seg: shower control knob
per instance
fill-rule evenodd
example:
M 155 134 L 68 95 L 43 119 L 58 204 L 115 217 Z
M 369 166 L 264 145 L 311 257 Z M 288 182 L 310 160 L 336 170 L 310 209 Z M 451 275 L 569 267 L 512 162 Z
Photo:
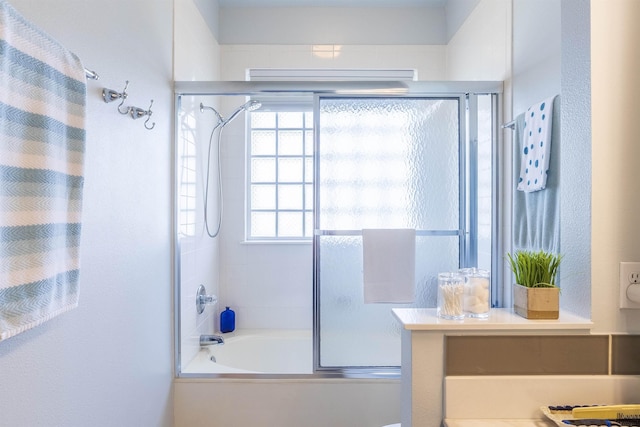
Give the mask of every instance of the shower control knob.
M 217 303 L 217 297 L 214 295 L 207 295 L 204 285 L 199 285 L 196 294 L 196 305 L 197 313 L 200 314 L 204 311 L 206 305 L 212 305 Z

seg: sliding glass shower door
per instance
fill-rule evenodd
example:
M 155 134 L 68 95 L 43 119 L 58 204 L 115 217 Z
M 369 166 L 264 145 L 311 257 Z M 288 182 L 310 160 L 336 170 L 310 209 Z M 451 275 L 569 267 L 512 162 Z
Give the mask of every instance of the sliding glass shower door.
M 442 97 L 352 97 L 320 96 L 316 99 L 316 135 L 315 180 L 314 284 L 315 300 L 315 370 L 344 370 L 355 367 L 362 368 L 395 367 L 400 365 L 400 328 L 390 312 L 392 307 L 435 307 L 437 272 L 458 270 L 465 250 L 466 199 L 464 177 L 465 163 L 464 124 L 467 105 L 464 96 Z M 415 254 L 415 301 L 403 304 L 379 303 L 365 304 L 363 294 L 363 229 L 398 229 L 402 228 L 416 229 Z

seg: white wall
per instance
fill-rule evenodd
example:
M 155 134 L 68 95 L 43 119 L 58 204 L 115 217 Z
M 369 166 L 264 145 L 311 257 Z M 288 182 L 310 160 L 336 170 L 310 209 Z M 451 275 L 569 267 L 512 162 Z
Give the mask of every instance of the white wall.
M 88 426 L 172 426 L 171 222 L 170 167 L 172 132 L 172 0 L 83 0 L 11 0 L 14 7 L 77 54 L 87 67 L 98 72 L 102 79 L 88 82 L 86 157 L 79 307 L 40 326 L 0 343 L 0 426 L 48 426 L 81 427 Z M 102 86 L 121 91 L 126 80 L 130 80 L 128 103 L 146 109 L 153 97 L 153 121 L 157 122 L 152 132 L 144 129 L 142 121 L 135 121 L 118 113 L 115 104 L 105 104 L 101 97 Z
M 500 81 L 507 80 L 511 73 L 511 0 L 481 0 L 449 42 L 447 46 L 447 80 L 475 80 Z
M 640 310 L 618 310 L 618 262 L 623 261 L 640 261 L 640 200 L 637 196 L 640 191 L 640 179 L 636 173 L 636 165 L 640 155 L 640 147 L 637 141 L 637 122 L 636 107 L 640 94 L 640 83 L 637 76 L 640 72 L 640 28 L 635 24 L 640 16 L 640 3 L 635 0 L 608 1 L 604 0 L 592 0 L 591 5 L 592 38 L 591 49 L 591 68 L 592 72 L 591 93 L 593 139 L 592 144 L 592 194 L 591 261 L 593 318 L 597 331 L 640 332 Z
M 349 7 L 349 3 L 345 1 L 340 7 L 280 7 L 276 8 L 254 7 L 224 7 L 220 9 L 221 24 L 219 31 L 221 44 L 254 44 L 258 43 L 283 45 L 300 44 L 330 44 L 353 45 L 373 44 L 388 45 L 419 44 L 417 45 L 446 44 L 446 21 L 444 7 L 429 7 L 425 6 L 407 7 Z
M 100 81 L 88 81 L 87 132 L 79 307 L 40 326 L 0 343 L 0 371 L 2 375 L 0 392 L 0 426 L 172 426 L 171 226 L 170 162 L 173 120 L 171 91 L 172 29 L 172 0 L 55 1 L 11 0 L 12 4 L 27 18 L 56 38 L 79 56 L 87 67 L 99 72 Z M 104 104 L 101 96 L 102 86 L 121 91 L 126 80 L 130 80 L 128 104 L 146 108 L 153 97 L 153 120 L 157 123 L 152 131 L 144 130 L 143 123 L 117 113 L 115 104 Z
M 448 0 L 445 5 L 446 31 L 446 39 L 448 43 L 467 18 L 469 14 L 474 10 L 481 0 Z
M 206 306 L 203 313 L 197 314 L 195 302 L 196 292 L 200 284 L 204 285 L 208 294 L 220 296 L 219 279 L 220 266 L 219 257 L 220 237 L 211 238 L 205 233 L 204 220 L 204 186 L 209 137 L 212 128 L 215 124 L 215 115 L 208 109 L 204 114 L 199 111 L 200 101 L 215 107 L 219 106 L 204 97 L 190 97 L 182 98 L 181 105 L 183 112 L 193 115 L 196 119 L 195 135 L 188 132 L 182 133 L 182 119 L 176 123 L 178 139 L 176 144 L 181 147 L 185 146 L 184 136 L 193 137 L 197 152 L 195 197 L 196 211 L 194 234 L 186 236 L 178 234 L 177 256 L 178 260 L 180 295 L 180 361 L 183 367 L 193 358 L 199 349 L 199 335 L 210 334 L 216 330 L 220 306 L 216 304 Z M 218 80 L 220 72 L 220 48 L 208 25 L 193 0 L 175 0 L 174 73 L 176 81 Z M 215 233 L 218 204 L 215 188 L 217 182 L 214 155 L 208 204 L 209 231 Z M 178 177 L 182 176 L 180 168 L 182 164 L 179 158 L 176 173 Z M 184 202 L 178 195 L 178 204 Z
M 174 80 L 182 81 L 218 80 L 220 75 L 220 47 L 215 37 L 211 32 L 211 25 L 204 19 L 198 6 L 194 0 L 174 0 L 175 7 L 174 22 L 175 31 L 174 36 Z M 208 3 L 216 4 L 218 0 L 213 0 Z
M 525 111 L 531 105 L 549 97 L 560 94 L 561 90 L 561 2 L 557 0 L 514 0 L 513 5 L 513 117 Z

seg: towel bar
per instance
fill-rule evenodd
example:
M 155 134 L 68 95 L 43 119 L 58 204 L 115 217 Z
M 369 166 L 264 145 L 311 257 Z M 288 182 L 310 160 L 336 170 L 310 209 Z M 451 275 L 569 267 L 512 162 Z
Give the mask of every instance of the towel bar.
M 501 126 L 501 128 L 506 129 L 504 128 L 515 129 L 515 124 L 516 124 L 515 120 L 513 120 L 511 121 L 506 123 Z
M 93 71 L 86 68 L 84 69 L 86 77 L 86 78 L 94 80 L 99 80 L 99 75 L 94 71 Z

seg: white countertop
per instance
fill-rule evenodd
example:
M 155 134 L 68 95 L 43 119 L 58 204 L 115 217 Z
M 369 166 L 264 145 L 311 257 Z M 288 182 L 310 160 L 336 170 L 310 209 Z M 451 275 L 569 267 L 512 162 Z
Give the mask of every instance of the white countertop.
M 527 420 L 521 419 L 495 419 L 471 420 L 463 419 L 465 420 L 445 419 L 445 426 L 448 427 L 557 427 L 556 424 L 546 419 L 531 419 Z
M 518 315 L 511 309 L 499 308 L 491 309 L 487 319 L 467 318 L 460 320 L 450 320 L 437 317 L 435 308 L 396 308 L 391 310 L 394 315 L 401 323 L 406 330 L 417 331 L 471 331 L 475 330 L 482 331 L 535 331 L 539 330 L 558 331 L 572 331 L 572 333 L 589 333 L 593 324 L 591 320 L 566 312 L 561 312 L 558 320 L 530 320 Z

